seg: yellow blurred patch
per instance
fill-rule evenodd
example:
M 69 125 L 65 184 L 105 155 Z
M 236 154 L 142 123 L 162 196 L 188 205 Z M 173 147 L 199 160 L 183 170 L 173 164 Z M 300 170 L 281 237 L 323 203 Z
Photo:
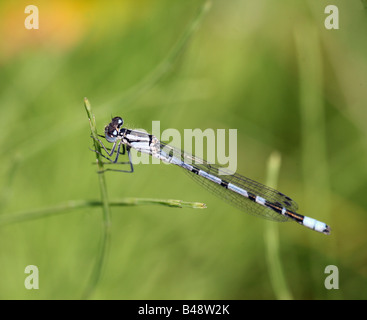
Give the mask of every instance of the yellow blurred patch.
M 97 38 L 103 38 L 104 34 L 112 32 L 123 32 L 127 24 L 136 19 L 142 16 L 143 11 L 142 8 L 146 9 L 146 1 L 121 1 L 117 2 L 113 1 L 109 2 L 93 1 L 78 1 L 65 0 L 61 1 L 37 1 L 33 3 L 39 9 L 39 29 L 33 29 L 29 30 L 25 28 L 24 21 L 30 15 L 24 12 L 27 5 L 30 5 L 24 1 L 16 2 L 8 2 L 0 4 L 0 61 L 6 60 L 24 50 L 42 49 L 56 53 L 63 53 L 76 45 L 87 33 L 94 34 Z

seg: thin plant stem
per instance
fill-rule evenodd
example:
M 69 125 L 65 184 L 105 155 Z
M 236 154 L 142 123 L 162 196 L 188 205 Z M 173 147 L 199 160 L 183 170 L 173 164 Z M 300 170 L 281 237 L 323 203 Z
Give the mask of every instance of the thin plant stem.
M 0 227 L 10 224 L 23 222 L 55 216 L 61 214 L 65 214 L 78 209 L 96 207 L 103 207 L 103 201 L 85 200 L 74 200 L 51 207 L 36 209 L 17 213 L 0 215 Z M 111 200 L 109 202 L 109 206 L 112 207 L 135 206 L 140 205 L 159 205 L 171 207 L 182 208 L 205 209 L 206 205 L 202 203 L 194 202 L 188 202 L 180 200 L 164 199 L 136 198 L 123 198 L 125 199 Z
M 110 236 L 111 216 L 107 190 L 105 176 L 103 172 L 103 163 L 102 159 L 100 155 L 101 151 L 101 147 L 97 141 L 98 134 L 97 133 L 97 128 L 96 124 L 95 117 L 92 111 L 91 104 L 86 97 L 84 100 L 84 104 L 88 117 L 92 136 L 96 139 L 93 139 L 95 149 L 100 153 L 95 153 L 96 157 L 97 165 L 100 172 L 98 175 L 102 206 L 103 216 L 102 235 L 99 249 L 99 253 L 95 264 L 92 273 L 89 283 L 85 292 L 84 297 L 87 298 L 92 294 L 100 279 L 104 262 L 107 255 L 108 248 L 109 246 Z
M 0 194 L 0 214 L 2 214 L 8 203 L 10 198 L 11 198 L 12 189 L 13 181 L 14 183 L 14 178 L 20 163 L 22 159 L 21 158 L 20 154 L 17 153 L 13 158 L 10 167 L 9 167 L 7 176 L 6 176 L 4 185 Z
M 288 300 L 293 299 L 292 295 L 289 289 L 285 279 L 283 268 L 281 262 L 279 250 L 279 233 L 278 224 L 271 222 L 266 222 L 265 227 L 265 237 L 266 255 L 270 279 L 276 298 L 280 300 Z M 266 184 L 276 189 L 277 185 L 278 178 L 281 162 L 281 155 L 277 152 L 273 152 L 270 157 L 268 162 L 267 171 L 267 177 Z

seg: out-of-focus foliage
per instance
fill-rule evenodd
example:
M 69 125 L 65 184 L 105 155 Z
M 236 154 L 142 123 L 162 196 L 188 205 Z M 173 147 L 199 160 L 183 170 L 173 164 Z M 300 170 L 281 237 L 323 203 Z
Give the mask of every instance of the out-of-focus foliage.
M 175 1 L 164 0 L 80 1 L 38 1 L 40 30 L 26 30 L 24 25 L 26 1 L 0 1 L 0 214 L 9 214 L 53 205 L 76 199 L 100 199 L 94 154 L 87 149 L 93 145 L 82 99 L 87 96 L 93 105 L 100 134 L 113 115 L 124 117 L 126 127 L 152 130 L 152 120 L 159 120 L 161 129 L 174 128 L 183 133 L 185 129 L 237 129 L 238 172 L 264 183 L 267 158 L 274 149 L 283 155 L 278 187 L 298 202 L 302 213 L 328 223 L 332 229 L 332 236 L 325 236 L 291 223 L 279 224 L 281 260 L 288 285 L 293 297 L 299 299 L 366 299 L 367 273 L 366 263 L 367 191 L 366 151 L 367 143 L 367 44 L 366 40 L 367 13 L 361 1 L 325 1 L 213 0 L 209 11 L 183 48 L 179 45 L 204 2 L 195 0 Z M 178 209 L 156 206 L 112 208 L 111 242 L 102 277 L 92 297 L 106 299 L 251 299 L 276 298 L 270 282 L 264 242 L 264 221 L 241 212 L 202 189 L 176 167 L 152 164 L 135 166 L 134 174 L 106 174 L 109 198 L 138 197 L 174 199 L 207 203 L 207 210 Z M 92 271 L 101 235 L 102 212 L 100 208 L 79 209 L 63 215 L 0 227 L 1 299 L 77 299 L 81 297 Z M 40 273 L 40 290 L 26 290 L 24 286 L 26 265 L 38 265 Z M 324 8 L 330 3 L 339 7 L 340 30 L 326 30 Z M 325 267 L 332 264 L 339 268 L 340 281 L 338 290 L 325 290 Z

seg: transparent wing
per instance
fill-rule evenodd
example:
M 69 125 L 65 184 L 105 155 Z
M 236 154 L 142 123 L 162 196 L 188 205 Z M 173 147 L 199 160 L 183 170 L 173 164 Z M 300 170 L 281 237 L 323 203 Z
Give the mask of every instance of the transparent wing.
M 179 159 L 184 162 L 191 165 L 196 169 L 201 170 L 219 178 L 226 182 L 231 183 L 257 196 L 259 196 L 274 204 L 292 211 L 296 212 L 298 208 L 298 204 L 289 197 L 278 191 L 253 180 L 236 173 L 231 172 L 219 165 L 215 164 L 211 164 L 202 159 L 161 142 L 160 147 L 164 154 Z M 275 221 L 288 221 L 287 217 L 280 214 L 269 208 L 263 206 L 222 186 L 192 172 L 188 170 L 185 170 L 194 180 L 219 197 L 227 201 L 231 204 L 250 214 L 258 216 Z

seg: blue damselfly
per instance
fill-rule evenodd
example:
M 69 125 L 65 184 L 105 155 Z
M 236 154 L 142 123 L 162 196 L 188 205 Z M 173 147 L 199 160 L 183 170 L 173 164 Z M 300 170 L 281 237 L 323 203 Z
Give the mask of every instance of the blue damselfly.
M 216 164 L 211 164 L 206 161 L 186 152 L 159 141 L 156 137 L 145 132 L 123 128 L 123 119 L 115 116 L 105 128 L 105 135 L 103 136 L 108 142 L 113 144 L 111 149 L 106 148 L 100 139 L 96 138 L 107 155 L 105 155 L 93 149 L 110 163 L 118 164 L 119 156 L 127 151 L 130 166 L 130 170 L 125 170 L 105 169 L 109 170 L 123 172 L 134 172 L 130 151 L 131 148 L 159 159 L 163 162 L 173 164 L 184 169 L 198 182 L 206 188 L 233 205 L 248 213 L 267 219 L 280 222 L 292 220 L 310 229 L 326 234 L 330 234 L 330 227 L 324 223 L 312 218 L 296 213 L 298 206 L 296 202 L 284 194 L 274 189 L 236 173 L 232 172 Z

